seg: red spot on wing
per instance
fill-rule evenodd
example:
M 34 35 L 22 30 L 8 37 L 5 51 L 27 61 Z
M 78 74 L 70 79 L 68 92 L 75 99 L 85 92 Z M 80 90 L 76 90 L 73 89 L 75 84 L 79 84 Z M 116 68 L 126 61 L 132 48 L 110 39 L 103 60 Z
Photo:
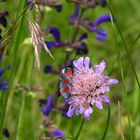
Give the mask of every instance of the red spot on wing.
M 63 84 L 69 84 L 70 83 L 68 79 L 64 80 L 63 79 Z
M 66 76 L 69 78 L 73 77 L 72 76 L 72 70 L 68 70 L 66 73 Z
M 69 87 L 63 87 L 65 88 L 61 89 L 61 93 L 63 94 L 69 91 Z

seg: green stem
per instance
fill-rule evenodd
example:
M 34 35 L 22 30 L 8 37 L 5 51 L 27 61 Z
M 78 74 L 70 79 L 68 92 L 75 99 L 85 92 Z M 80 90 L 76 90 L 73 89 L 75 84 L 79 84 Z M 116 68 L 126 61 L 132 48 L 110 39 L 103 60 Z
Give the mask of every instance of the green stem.
M 113 33 L 115 41 L 115 45 L 118 55 L 118 57 L 120 69 L 122 81 L 124 90 L 124 102 L 126 106 L 127 110 L 126 109 L 127 115 L 128 123 L 130 135 L 131 140 L 133 139 L 132 134 L 132 130 L 130 118 L 129 108 L 128 104 L 129 106 L 128 101 L 127 94 L 125 84 L 124 72 L 122 63 L 121 52 L 119 45 L 118 47 L 117 39 L 115 34 L 116 34 L 113 20 L 111 20 L 112 25 L 113 29 Z M 107 3 L 110 14 L 112 19 L 113 15 L 111 8 L 110 8 L 108 0 L 107 1 Z
M 8 100 L 9 94 L 11 89 L 10 86 L 12 85 L 9 84 L 9 88 L 7 92 L 4 92 L 4 90 L 1 94 L 0 99 L 0 139 L 2 139 L 2 132 L 4 121 L 5 114 Z M 25 11 L 28 9 L 24 10 L 24 12 L 22 12 L 18 18 L 17 17 L 17 21 L 22 15 L 22 19 L 23 19 L 23 17 L 25 13 Z M 18 37 L 19 35 L 20 37 L 20 32 L 18 32 L 16 40 L 19 40 L 17 39 Z M 13 79 L 12 81 L 12 78 L 11 78 L 9 83 L 12 83 Z M 11 75 L 12 74 L 14 73 L 15 76 L 15 73 L 13 72 L 11 71 Z M 18 43 L 15 45 L 17 46 L 20 44 Z M 23 20 L 22 20 L 21 25 L 23 21 Z M 17 49 L 15 48 L 14 48 L 15 50 Z M 17 58 L 13 59 L 16 60 L 16 59 Z M 15 68 L 14 65 L 13 67 Z M 26 7 L 25 5 L 24 7 Z M 26 3 L 25 4 L 26 6 Z
M 106 126 L 101 140 L 104 140 L 106 136 L 108 130 L 110 118 L 110 106 L 108 104 L 108 113 Z
M 137 114 L 138 112 L 137 117 L 140 112 L 139 110 L 140 102 L 140 84 L 136 71 L 132 60 L 130 56 L 129 51 L 127 47 L 126 43 L 120 29 L 118 23 L 116 19 L 115 24 L 117 29 L 119 33 L 121 38 L 124 45 L 124 46 L 127 56 L 128 59 L 131 67 L 133 71 L 134 75 L 138 85 L 139 91 L 139 103 L 137 109 Z M 114 16 L 114 14 L 110 6 L 108 1 L 107 0 L 107 5 L 110 11 L 112 16 Z
M 23 140 L 24 138 L 24 134 L 22 130 L 23 130 L 23 126 L 24 114 L 25 100 L 25 93 L 22 93 L 22 100 L 20 112 L 19 117 L 18 126 L 17 133 L 16 140 Z
M 78 140 L 79 137 L 84 124 L 84 118 L 82 118 L 80 126 L 78 131 L 75 137 L 75 140 Z

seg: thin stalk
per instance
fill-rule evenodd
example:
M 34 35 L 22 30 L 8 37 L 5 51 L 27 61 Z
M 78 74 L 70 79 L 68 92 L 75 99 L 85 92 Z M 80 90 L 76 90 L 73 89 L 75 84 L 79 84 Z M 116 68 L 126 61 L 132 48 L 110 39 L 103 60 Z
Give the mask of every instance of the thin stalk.
M 124 46 L 127 56 L 128 59 L 131 67 L 134 74 L 135 78 L 136 79 L 139 90 L 139 100 L 137 108 L 137 117 L 139 115 L 140 111 L 139 112 L 140 100 L 140 83 L 135 69 L 134 65 L 130 56 L 129 51 L 127 47 L 126 43 L 120 29 L 118 23 L 116 19 L 115 24 L 117 29 L 119 33 L 121 38 L 124 45 Z M 114 16 L 114 14 L 110 6 L 108 1 L 107 0 L 107 5 L 110 11 L 112 16 Z
M 121 75 L 123 86 L 124 90 L 123 88 L 124 92 L 124 102 L 127 108 L 126 113 L 127 111 L 127 116 L 129 129 L 130 135 L 131 140 L 133 139 L 132 134 L 132 130 L 130 118 L 129 110 L 128 101 L 127 94 L 125 86 L 125 83 L 124 72 L 122 63 L 121 52 L 120 48 L 117 43 L 117 39 L 115 33 L 116 35 L 114 24 L 115 23 L 111 20 L 112 25 L 113 29 L 113 33 L 115 41 L 115 46 L 117 51 L 119 64 L 120 68 Z M 111 16 L 111 17 L 113 20 L 112 16 L 113 18 L 112 12 L 111 12 L 109 7 L 109 12 Z M 109 5 L 108 1 L 107 0 L 107 5 Z
M 24 140 L 23 126 L 24 115 L 25 101 L 25 94 L 24 93 L 20 94 L 22 95 L 22 100 L 21 107 L 19 115 L 18 127 L 17 131 L 16 140 Z
M 0 139 L 2 139 L 2 132 L 4 120 L 4 118 L 6 110 L 8 99 L 10 91 L 11 88 L 9 88 L 7 92 L 2 92 L 2 94 L 0 98 Z M 20 16 L 25 16 L 21 14 L 20 15 L 18 18 L 22 17 Z M 11 81 L 8 83 L 13 83 Z M 12 80 L 12 79 L 13 78 L 9 79 Z M 18 33 L 20 33 L 19 31 Z M 17 43 L 16 45 L 18 45 Z M 26 3 L 25 4 L 26 6 Z M 21 23 L 22 25 L 22 22 Z M 18 35 L 17 36 L 18 38 Z
M 77 36 L 79 31 L 79 27 L 78 24 L 79 24 L 82 17 L 84 13 L 85 9 L 83 8 L 82 7 L 81 12 L 78 19 L 76 27 L 76 30 L 74 32 L 71 43 L 71 48 L 72 46 L 72 45 L 76 39 Z M 66 59 L 64 63 L 65 67 L 66 65 L 69 60 L 70 56 L 70 52 L 67 52 Z M 77 56 L 77 53 L 76 54 Z M 75 57 L 76 57 L 76 56 L 75 55 Z
M 122 125 L 121 118 L 121 106 L 119 100 L 118 101 L 118 115 L 119 119 L 120 129 L 122 140 L 126 140 L 124 138 Z
M 80 126 L 77 133 L 75 137 L 75 140 L 78 140 L 79 137 L 83 127 L 84 123 L 84 118 L 82 118 Z
M 109 126 L 110 118 L 110 106 L 108 104 L 108 110 L 107 121 L 105 129 L 101 140 L 104 140 L 106 136 Z

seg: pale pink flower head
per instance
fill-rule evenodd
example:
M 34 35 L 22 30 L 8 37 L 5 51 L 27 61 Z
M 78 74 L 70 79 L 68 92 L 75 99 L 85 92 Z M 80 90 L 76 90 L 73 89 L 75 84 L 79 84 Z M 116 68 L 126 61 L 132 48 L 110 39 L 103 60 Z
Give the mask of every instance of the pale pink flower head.
M 103 105 L 102 104 L 103 102 L 107 104 L 111 103 L 110 102 L 109 98 L 105 95 L 110 91 L 110 85 L 119 83 L 118 82 L 118 80 L 114 79 L 110 79 L 109 77 L 104 75 L 104 70 L 106 66 L 106 62 L 102 61 L 92 69 L 90 59 L 89 57 L 83 58 L 85 57 L 82 57 L 77 60 L 74 60 L 73 63 L 73 73 L 70 91 L 70 95 L 68 99 L 65 100 L 67 106 L 69 106 L 68 110 L 67 110 L 66 114 L 68 117 L 72 117 L 74 114 L 77 115 L 83 114 L 84 115 L 84 119 L 89 120 L 90 118 L 91 113 L 93 112 L 93 108 L 91 107 L 95 106 L 99 109 L 103 109 Z

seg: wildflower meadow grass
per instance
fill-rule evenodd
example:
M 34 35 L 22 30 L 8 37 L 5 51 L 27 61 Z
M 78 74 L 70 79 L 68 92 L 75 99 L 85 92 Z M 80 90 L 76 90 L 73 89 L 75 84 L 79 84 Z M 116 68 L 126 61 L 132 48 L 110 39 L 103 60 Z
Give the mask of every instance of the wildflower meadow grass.
M 0 140 L 93 140 L 140 140 L 140 55 L 139 56 L 140 48 L 139 46 L 140 42 L 140 4 L 139 0 L 126 0 L 122 1 L 108 0 L 16 0 L 0 0 Z

